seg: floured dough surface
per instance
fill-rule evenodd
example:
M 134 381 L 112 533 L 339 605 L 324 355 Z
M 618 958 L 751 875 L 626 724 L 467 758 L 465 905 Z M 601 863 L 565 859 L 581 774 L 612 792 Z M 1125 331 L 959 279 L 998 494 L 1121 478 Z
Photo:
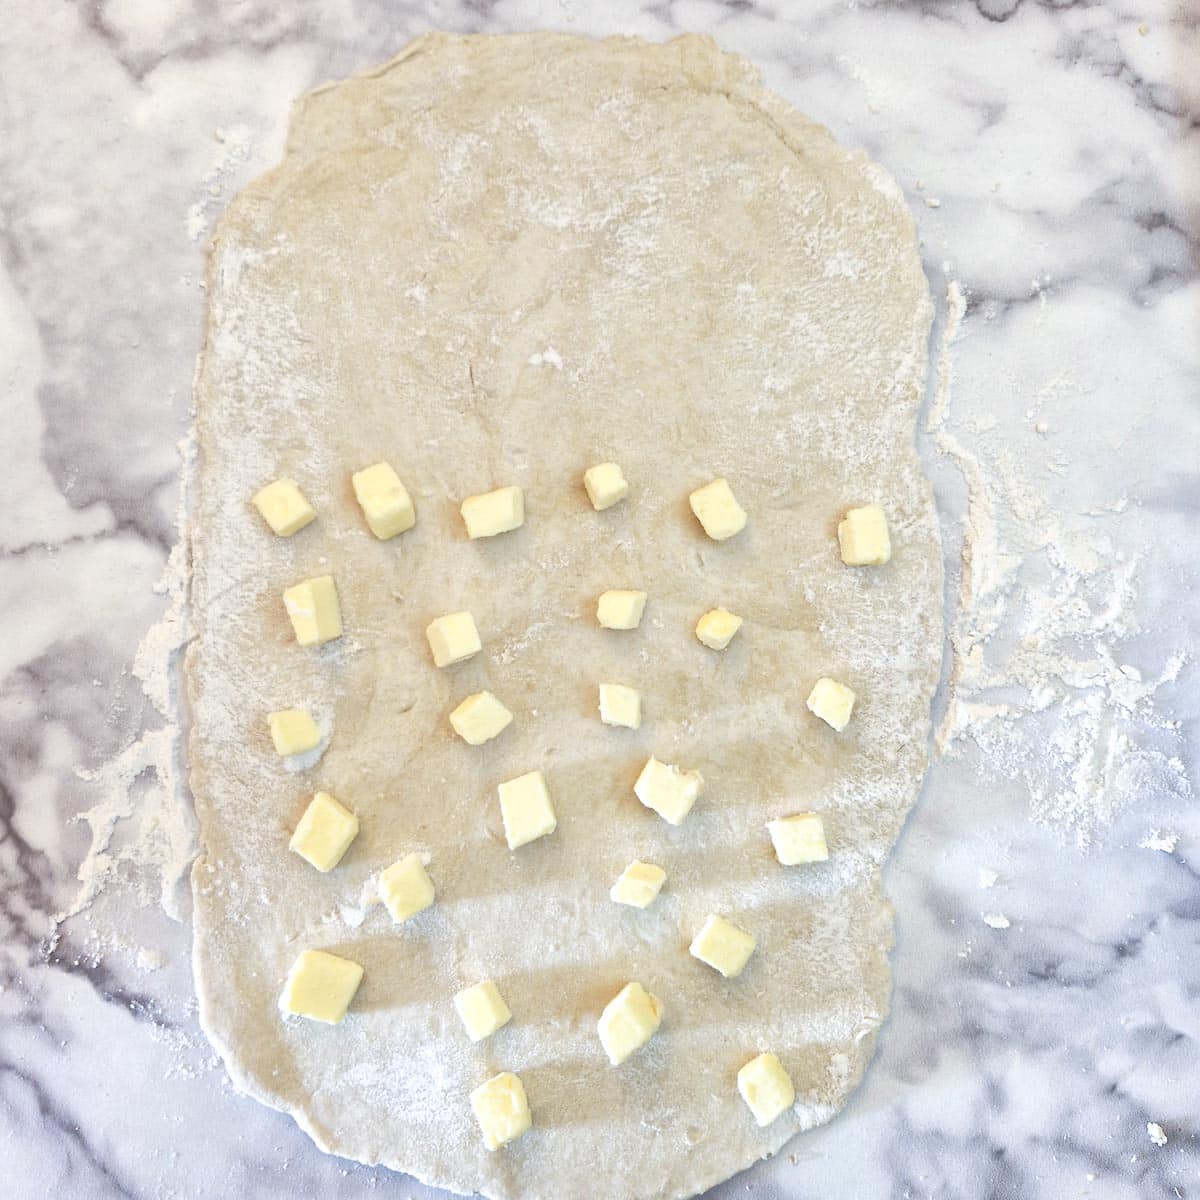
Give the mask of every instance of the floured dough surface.
M 860 1078 L 888 1004 L 892 915 L 878 877 L 926 768 L 928 709 L 941 653 L 941 556 L 932 496 L 912 448 L 931 311 L 910 217 L 892 180 L 759 86 L 754 69 L 696 36 L 663 45 L 540 34 L 502 38 L 423 37 L 381 69 L 311 94 L 298 105 L 284 164 L 243 192 L 223 219 L 213 252 L 208 338 L 197 390 L 202 465 L 195 521 L 192 778 L 204 852 L 194 868 L 196 977 L 204 1025 L 240 1088 L 293 1115 L 323 1148 L 458 1191 L 531 1200 L 686 1196 L 707 1188 L 836 1113 Z M 280 1019 L 276 1001 L 292 960 L 310 946 L 360 961 L 366 978 L 341 1027 Z M 287 849 L 289 833 L 316 789 L 330 791 L 359 815 L 362 831 L 339 868 L 323 876 Z M 661 997 L 667 1013 L 658 1036 L 621 1068 L 609 1068 L 595 1032 L 601 1008 L 630 979 Z M 417 503 L 416 528 L 386 543 L 370 536 L 352 495 L 350 472 L 388 459 Z M 515 1144 L 488 1154 L 470 1111 L 469 1091 L 501 1069 L 524 1080 L 535 1126 Z M 288 584 L 329 571 L 337 579 L 347 636 L 316 650 L 296 646 L 279 595 Z M 545 773 L 558 815 L 558 831 L 513 853 L 504 845 L 496 784 L 536 768 Z M 673 828 L 636 802 L 632 786 L 648 755 L 703 771 L 707 788 L 683 826 Z M 410 850 L 427 854 L 438 903 L 400 928 L 367 899 L 375 874 Z M 736 1093 L 737 1069 L 762 1049 L 776 1052 L 796 1083 L 796 1110 L 760 1130 Z M 886 568 L 851 570 L 839 561 L 835 524 L 849 505 L 876 501 L 889 510 L 895 554 Z M 687 953 L 690 939 L 711 911 L 753 932 L 759 945 L 742 976 L 726 981 Z M 305 706 L 332 737 L 316 766 L 290 774 L 270 748 L 265 713 Z M 526 489 L 525 527 L 485 542 L 467 541 L 457 506 L 465 496 L 512 483 Z M 824 814 L 830 861 L 787 870 L 775 863 L 765 822 L 804 809 Z M 275 539 L 248 503 L 258 487 L 279 476 L 295 478 L 320 515 L 292 539 Z M 688 508 L 688 492 L 723 474 L 750 517 L 746 531 L 720 545 L 707 539 Z M 455 668 L 435 670 L 423 632 L 431 618 L 467 608 L 477 617 L 484 651 Z M 452 1007 L 454 992 L 491 977 L 514 1016 L 493 1038 L 471 1045 Z M 487 688 L 516 714 L 511 728 L 483 747 L 466 746 L 446 720 L 461 698 Z M 850 727 L 838 736 L 804 708 L 811 684 L 825 674 L 851 685 L 860 698 Z M 665 867 L 667 887 L 646 911 L 611 903 L 607 890 L 633 857 Z M 595 598 L 607 588 L 643 588 L 650 596 L 640 629 L 618 634 L 596 627 Z M 639 687 L 645 715 L 638 731 L 603 726 L 595 709 L 599 681 Z M 631 485 L 628 500 L 597 514 L 581 486 L 585 468 L 618 461 Z M 708 651 L 693 635 L 698 616 L 721 605 L 746 619 L 727 651 Z

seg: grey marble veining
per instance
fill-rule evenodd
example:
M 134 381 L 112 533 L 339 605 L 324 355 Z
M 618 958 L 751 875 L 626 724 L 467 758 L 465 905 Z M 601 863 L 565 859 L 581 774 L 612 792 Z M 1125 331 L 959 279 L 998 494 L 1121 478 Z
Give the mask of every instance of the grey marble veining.
M 131 866 L 51 942 L 52 916 L 73 899 L 96 787 L 76 772 L 101 766 L 159 720 L 129 670 L 136 646 L 165 603 L 153 590 L 173 539 L 179 460 L 203 311 L 201 281 L 205 233 L 229 196 L 279 157 L 290 99 L 312 84 L 382 60 L 426 28 L 501 32 L 549 27 L 593 34 L 706 32 L 759 64 L 770 87 L 890 168 L 911 198 L 935 297 L 957 280 L 967 298 L 949 410 L 921 439 L 945 517 L 952 609 L 979 608 L 955 633 L 1008 683 L 974 690 L 979 720 L 935 766 L 887 877 L 900 925 L 893 1014 L 866 1082 L 844 1115 L 713 1195 L 806 1198 L 1179 1198 L 1200 1195 L 1200 819 L 1194 805 L 1200 701 L 1196 668 L 1200 427 L 1200 17 L 1194 3 L 922 3 L 515 0 L 299 2 L 295 0 L 0 0 L 0 616 L 0 1191 L 11 1197 L 431 1196 L 408 1179 L 320 1155 L 289 1120 L 234 1094 L 196 1024 L 186 928 L 144 901 Z M 1110 794 L 1114 811 L 1079 850 L 1070 805 Z M 1065 630 L 1083 667 L 1060 668 L 1037 653 L 1039 628 Z M 958 556 L 968 515 L 975 531 L 966 599 Z M 988 625 L 993 574 L 1013 581 Z M 1012 707 L 1012 717 L 993 723 L 987 705 Z M 1021 664 L 1051 680 L 1044 697 Z

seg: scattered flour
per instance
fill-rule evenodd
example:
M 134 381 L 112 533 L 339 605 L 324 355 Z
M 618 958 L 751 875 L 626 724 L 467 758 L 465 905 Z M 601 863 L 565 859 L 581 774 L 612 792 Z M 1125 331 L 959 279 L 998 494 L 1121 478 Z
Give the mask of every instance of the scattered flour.
M 209 211 L 222 197 L 224 184 L 232 173 L 247 161 L 250 149 L 250 129 L 242 124 L 226 129 L 216 129 L 213 136 L 218 145 L 209 168 L 201 180 L 202 196 L 188 208 L 185 223 L 189 240 L 198 242 L 209 230 Z
M 1160 834 L 1158 830 L 1154 830 L 1138 843 L 1139 847 L 1171 854 L 1174 853 L 1179 840 L 1179 835 L 1175 833 Z
M 545 350 L 532 354 L 528 359 L 528 365 L 537 366 L 545 365 L 561 371 L 563 367 L 563 360 L 561 356 L 553 346 L 548 346 Z
M 1145 793 L 1184 796 L 1191 791 L 1182 761 L 1148 742 L 1154 736 L 1164 743 L 1179 738 L 1175 726 L 1156 711 L 1157 688 L 1176 679 L 1187 657 L 1176 652 L 1150 678 L 1120 658 L 1122 645 L 1134 632 L 1139 558 L 1122 553 L 1110 540 L 1102 518 L 1124 511 L 1123 500 L 1100 512 L 1057 512 L 1023 460 L 1007 446 L 992 446 L 985 457 L 968 448 L 950 423 L 949 401 L 952 379 L 950 353 L 967 309 L 961 286 L 952 281 L 947 292 L 948 316 L 937 358 L 936 390 L 926 427 L 939 451 L 955 463 L 966 483 L 967 503 L 957 610 L 950 632 L 953 655 L 946 710 L 934 737 L 939 754 L 958 755 L 969 741 L 981 755 L 983 768 L 999 779 L 1017 779 L 1027 790 L 1032 820 L 1074 837 L 1082 847 L 1121 810 Z M 1068 387 L 1059 377 L 1046 384 L 1033 399 L 1029 417 Z M 1045 280 L 1034 280 L 1030 292 L 1045 304 Z
M 1161 1147 L 1166 1145 L 1168 1141 L 1167 1136 L 1162 1126 L 1156 1122 L 1148 1122 L 1146 1128 L 1150 1141 L 1156 1146 Z
M 995 870 L 988 868 L 981 868 L 978 873 L 978 887 L 981 889 L 989 889 L 993 887 L 999 879 L 999 875 Z
M 166 956 L 160 951 L 144 947 L 138 951 L 136 960 L 140 969 L 144 972 L 149 972 L 161 969 L 166 964 Z
M 100 800 L 76 818 L 89 824 L 92 844 L 78 871 L 79 890 L 69 907 L 55 916 L 55 926 L 85 910 L 121 867 L 127 864 L 141 869 L 131 875 L 140 880 L 147 868 L 158 883 L 158 901 L 169 916 L 182 921 L 184 913 L 183 886 L 197 849 L 194 820 L 186 792 L 183 752 L 184 705 L 177 666 L 189 638 L 188 598 L 190 571 L 186 523 L 196 455 L 191 435 L 178 445 L 183 465 L 177 516 L 177 538 L 156 591 L 169 597 L 163 617 L 147 633 L 136 653 L 133 672 L 163 723 L 145 733 L 111 761 L 95 771 L 79 770 L 79 777 L 94 785 Z M 119 849 L 113 849 L 114 833 L 124 823 L 126 835 Z M 148 893 L 139 897 L 145 903 L 152 903 L 156 897 Z
M 1010 928 L 1011 922 L 1006 916 L 1000 913 L 987 913 L 982 916 L 983 922 L 993 929 L 1002 930 Z

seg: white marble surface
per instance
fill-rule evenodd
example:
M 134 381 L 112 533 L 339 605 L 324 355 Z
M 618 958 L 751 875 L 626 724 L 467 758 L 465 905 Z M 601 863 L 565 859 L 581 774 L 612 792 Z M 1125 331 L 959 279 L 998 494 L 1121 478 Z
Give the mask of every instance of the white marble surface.
M 661 38 L 701 30 L 759 63 L 769 84 L 893 170 L 915 207 L 935 296 L 958 280 L 968 300 L 946 409 L 934 399 L 922 444 L 945 514 L 957 685 L 938 700 L 948 739 L 888 875 L 899 916 L 894 1013 L 865 1084 L 843 1116 L 714 1194 L 724 1197 L 1160 1198 L 1200 1196 L 1200 821 L 1189 793 L 1196 782 L 1200 474 L 1200 18 L 1193 3 L 1135 3 L 731 1 L 371 0 L 0 0 L 0 467 L 0 1190 L 9 1197 L 430 1196 L 408 1179 L 321 1156 L 289 1120 L 234 1094 L 198 1029 L 188 963 L 189 929 L 147 901 L 157 886 L 132 850 L 159 835 L 149 780 L 116 828 L 107 887 L 51 941 L 52 915 L 72 904 L 97 784 L 78 775 L 111 759 L 160 720 L 129 670 L 137 644 L 165 606 L 153 589 L 172 543 L 179 459 L 203 308 L 204 230 L 234 190 L 278 158 L 290 98 L 313 83 L 376 62 L 426 28 L 499 32 L 544 27 Z

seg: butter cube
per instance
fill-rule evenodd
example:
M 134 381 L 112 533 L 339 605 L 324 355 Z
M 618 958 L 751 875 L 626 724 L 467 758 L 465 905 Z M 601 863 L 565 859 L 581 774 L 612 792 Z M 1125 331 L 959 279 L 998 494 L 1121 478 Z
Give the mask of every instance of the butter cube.
M 475 746 L 481 745 L 499 735 L 513 721 L 513 715 L 492 693 L 485 691 L 468 696 L 450 713 L 449 720 L 455 731 L 469 744 Z
M 502 819 L 508 847 L 514 849 L 554 832 L 556 828 L 556 817 L 542 771 L 534 771 L 500 784 L 498 788 Z
M 715 609 L 706 613 L 700 618 L 695 631 L 700 642 L 711 649 L 722 650 L 726 648 L 743 623 L 742 618 L 724 609 Z
M 635 784 L 635 794 L 641 803 L 657 813 L 672 825 L 680 825 L 690 811 L 703 789 L 704 781 L 700 772 L 683 770 L 679 766 L 663 763 L 652 756 L 646 763 Z
M 410 495 L 395 471 L 388 462 L 380 462 L 352 474 L 352 483 L 356 498 L 372 533 L 377 539 L 386 540 L 412 528 L 416 520 L 415 508 Z
M 783 865 L 794 865 L 827 860 L 829 856 L 821 816 L 814 813 L 802 813 L 768 822 L 768 828 L 778 861 Z
M 631 630 L 637 628 L 643 616 L 647 595 L 644 591 L 630 590 L 609 590 L 600 595 L 597 607 L 597 618 L 600 625 L 606 628 L 616 630 Z
M 471 1092 L 470 1100 L 488 1150 L 493 1151 L 521 1136 L 531 1127 L 531 1116 L 524 1087 L 518 1076 L 510 1072 L 502 1072 Z
M 715 540 L 726 540 L 741 531 L 746 526 L 747 516 L 737 501 L 726 479 L 718 478 L 691 493 L 689 499 L 692 510 L 709 537 Z
M 666 879 L 666 872 L 659 866 L 634 860 L 624 870 L 610 890 L 610 898 L 615 902 L 639 908 L 646 908 L 657 898 Z
M 609 725 L 638 729 L 641 722 L 641 695 L 637 689 L 619 684 L 599 684 L 599 709 L 602 722 Z
M 839 523 L 837 532 L 841 554 L 844 563 L 851 566 L 882 565 L 887 563 L 891 556 L 890 538 L 886 517 L 880 505 L 872 504 L 848 510 L 844 519 Z
M 856 699 L 856 695 L 852 689 L 827 677 L 822 677 L 815 684 L 807 700 L 807 707 L 836 731 L 841 732 L 849 722 Z
M 296 827 L 288 847 L 323 873 L 336 867 L 360 831 L 357 817 L 343 806 L 329 793 L 317 792 L 307 807 Z
M 478 630 L 472 613 L 465 611 L 445 615 L 434 620 L 426 629 L 426 635 L 437 667 L 441 668 L 467 660 L 482 649 Z
M 741 973 L 757 943 L 753 936 L 719 915 L 709 915 L 704 924 L 694 937 L 689 950 L 692 955 L 721 973 L 726 978 L 735 977 Z
M 274 533 L 282 537 L 289 537 L 305 527 L 315 519 L 316 512 L 299 488 L 295 481 L 289 478 L 282 478 L 265 486 L 254 495 L 252 502 Z
M 328 1024 L 337 1024 L 342 1020 L 358 988 L 364 973 L 361 964 L 321 950 L 305 950 L 294 960 L 278 1005 L 284 1013 L 302 1016 Z
M 435 898 L 434 887 L 417 853 L 411 853 L 381 872 L 378 879 L 378 894 L 396 923 L 402 923 L 432 905 Z
M 601 1044 L 613 1066 L 620 1065 L 641 1047 L 647 1043 L 660 1026 L 664 1007 L 659 999 L 646 991 L 640 983 L 630 982 L 604 1008 L 597 1027 Z
M 524 501 L 522 489 L 515 486 L 508 486 L 486 493 L 469 497 L 460 505 L 469 538 L 474 539 L 490 537 L 519 528 L 524 522 Z
M 586 491 L 595 510 L 602 511 L 617 503 L 628 495 L 629 487 L 618 464 L 609 462 L 592 466 L 585 473 L 584 480 Z
M 498 1030 L 511 1019 L 511 1012 L 494 982 L 488 980 L 458 992 L 454 997 L 454 1004 L 460 1018 L 472 1042 L 479 1042 Z
M 284 756 L 303 754 L 319 745 L 321 738 L 315 721 L 307 711 L 296 709 L 289 709 L 268 713 L 269 731 L 277 754 Z
M 775 1055 L 768 1052 L 754 1057 L 739 1070 L 737 1078 L 738 1090 L 761 1128 L 768 1125 L 793 1105 L 795 1096 L 792 1080 Z
M 302 646 L 319 645 L 342 636 L 343 629 L 337 592 L 332 576 L 326 575 L 304 580 L 283 592 L 284 603 L 295 633 L 297 642 Z

